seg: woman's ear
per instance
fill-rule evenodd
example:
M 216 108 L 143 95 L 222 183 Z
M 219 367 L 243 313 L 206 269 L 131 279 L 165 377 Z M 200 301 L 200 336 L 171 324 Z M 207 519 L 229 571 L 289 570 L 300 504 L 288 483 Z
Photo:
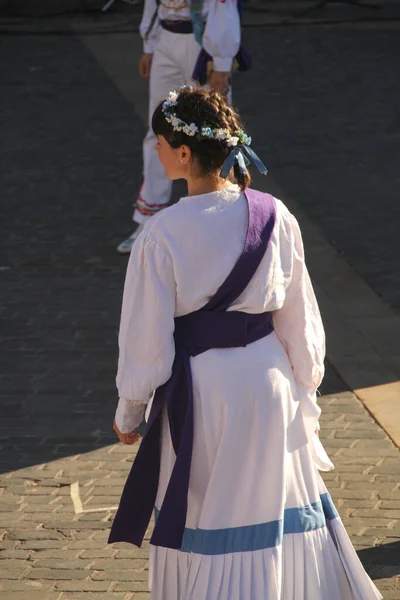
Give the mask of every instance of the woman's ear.
M 180 150 L 180 161 L 184 166 L 188 166 L 191 161 L 192 153 L 190 148 L 186 145 L 182 145 L 179 150 Z

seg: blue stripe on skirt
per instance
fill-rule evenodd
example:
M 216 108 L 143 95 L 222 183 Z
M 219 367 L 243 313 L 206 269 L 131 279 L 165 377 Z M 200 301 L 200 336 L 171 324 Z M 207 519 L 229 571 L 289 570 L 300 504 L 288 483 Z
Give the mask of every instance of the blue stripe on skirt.
M 181 551 L 207 555 L 220 555 L 229 553 L 253 551 L 280 546 L 284 534 L 303 533 L 325 527 L 326 519 L 331 520 L 338 517 L 338 513 L 328 492 L 320 496 L 320 501 L 304 506 L 284 510 L 284 519 L 253 525 L 213 530 L 185 528 Z M 155 507 L 155 516 L 156 520 L 159 512 Z

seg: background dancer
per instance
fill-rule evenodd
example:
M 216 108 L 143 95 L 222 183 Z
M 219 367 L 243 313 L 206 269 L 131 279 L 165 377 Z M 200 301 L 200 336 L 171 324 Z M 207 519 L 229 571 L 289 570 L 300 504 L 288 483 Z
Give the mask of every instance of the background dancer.
M 241 38 L 239 8 L 237 0 L 162 0 L 158 3 L 154 0 L 146 0 L 140 30 L 144 43 L 144 53 L 139 64 L 140 76 L 150 79 L 149 120 L 160 101 L 167 96 L 168 92 L 196 79 L 209 84 L 211 88 L 222 93 L 228 93 L 233 62 L 239 51 Z M 172 185 L 168 179 L 155 151 L 156 139 L 149 123 L 149 130 L 143 142 L 143 182 L 137 198 L 133 219 L 137 226 L 134 232 L 117 247 L 118 252 L 125 254 L 130 252 L 133 243 L 148 219 L 168 204 L 170 200 Z M 212 59 L 212 65 L 206 61 L 204 53 L 199 57 L 202 48 Z M 247 68 L 240 55 L 238 58 L 241 70 Z M 200 60 L 195 73 L 196 63 Z M 210 72 L 204 73 L 205 68 Z

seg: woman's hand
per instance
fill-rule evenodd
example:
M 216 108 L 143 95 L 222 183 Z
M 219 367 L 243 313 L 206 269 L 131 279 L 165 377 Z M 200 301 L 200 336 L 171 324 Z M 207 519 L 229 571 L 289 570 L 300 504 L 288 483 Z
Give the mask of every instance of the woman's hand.
M 212 71 L 210 75 L 209 82 L 210 88 L 214 91 L 226 96 L 229 91 L 229 83 L 230 73 L 224 72 Z
M 117 435 L 121 443 L 125 444 L 126 445 L 132 445 L 136 443 L 140 438 L 141 436 L 132 432 L 130 433 L 122 433 L 119 429 L 115 421 L 115 419 L 113 423 L 113 428 Z
M 149 53 L 144 53 L 141 58 L 139 62 L 139 73 L 141 77 L 145 79 L 149 79 L 151 69 L 153 54 Z

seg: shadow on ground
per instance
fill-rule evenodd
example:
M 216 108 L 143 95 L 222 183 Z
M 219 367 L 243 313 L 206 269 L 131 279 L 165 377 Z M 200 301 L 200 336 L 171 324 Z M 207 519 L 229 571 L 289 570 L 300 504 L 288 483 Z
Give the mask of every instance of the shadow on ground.
M 365 549 L 358 551 L 358 555 L 368 573 L 373 580 L 390 578 L 400 574 L 400 541 L 390 543 Z

